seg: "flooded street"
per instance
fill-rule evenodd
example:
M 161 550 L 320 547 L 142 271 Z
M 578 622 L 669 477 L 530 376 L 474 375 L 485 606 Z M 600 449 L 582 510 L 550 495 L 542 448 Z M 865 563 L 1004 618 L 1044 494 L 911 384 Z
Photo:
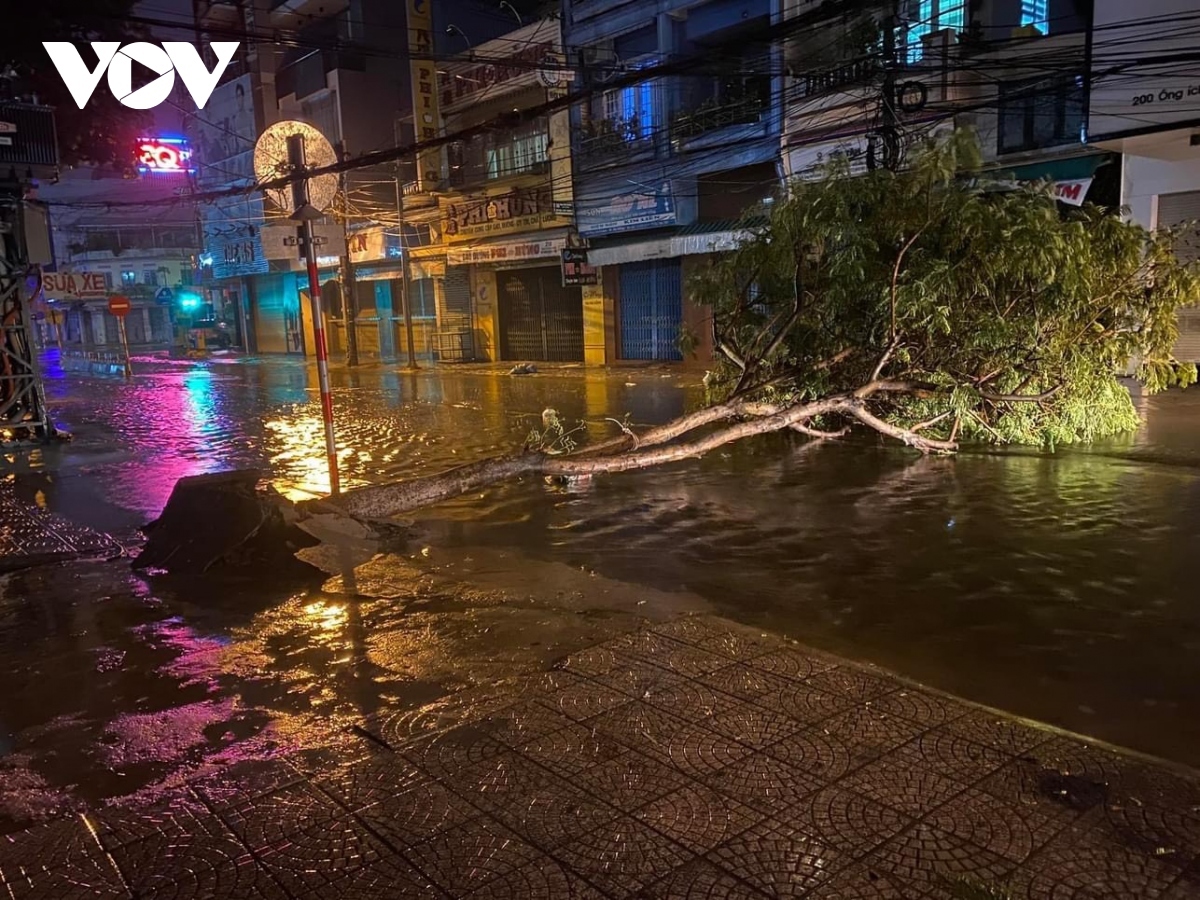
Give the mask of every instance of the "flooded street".
M 126 561 L 48 568 L 7 576 L 0 591 L 3 693 L 0 697 L 0 824 L 21 822 L 76 803 L 127 795 L 201 769 L 273 753 L 395 709 L 412 709 L 552 660 L 565 648 L 649 618 L 707 610 L 879 665 L 970 699 L 1192 765 L 1200 760 L 1200 391 L 1140 400 L 1148 424 L 1140 433 L 1111 444 L 1057 452 L 967 452 L 955 459 L 927 459 L 875 441 L 815 445 L 784 435 L 738 445 L 703 460 L 601 479 L 572 490 L 539 482 L 505 486 L 414 515 L 408 544 L 362 588 L 372 601 L 281 584 L 230 586 L 216 596 L 133 577 Z M 17 496 L 133 543 L 139 526 L 158 515 L 178 477 L 255 466 L 291 497 L 319 495 L 325 475 L 314 369 L 282 359 L 204 362 L 140 362 L 134 384 L 65 377 L 51 365 L 48 395 L 59 423 L 77 437 L 68 445 L 8 456 L 4 468 Z M 549 405 L 596 437 L 614 433 L 608 416 L 646 426 L 672 418 L 703 399 L 698 375 L 663 368 L 586 374 L 580 368 L 515 378 L 487 368 L 409 372 L 370 368 L 333 373 L 344 486 L 422 474 L 519 447 Z

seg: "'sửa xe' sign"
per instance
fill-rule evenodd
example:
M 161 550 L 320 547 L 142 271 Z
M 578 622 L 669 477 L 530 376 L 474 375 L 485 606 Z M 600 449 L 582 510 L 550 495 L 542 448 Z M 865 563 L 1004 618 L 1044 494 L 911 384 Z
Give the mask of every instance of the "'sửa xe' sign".
M 103 273 L 62 273 L 44 272 L 42 278 L 42 285 L 45 296 L 56 299 L 100 299 L 108 294 Z

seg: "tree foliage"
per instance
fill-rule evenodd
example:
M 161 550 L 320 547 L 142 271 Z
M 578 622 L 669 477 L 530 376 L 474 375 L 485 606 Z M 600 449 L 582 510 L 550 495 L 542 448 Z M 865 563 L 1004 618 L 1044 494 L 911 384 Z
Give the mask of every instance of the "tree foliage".
M 1129 395 L 1117 378 L 1132 360 L 1138 377 L 1151 392 L 1196 381 L 1196 367 L 1172 359 L 1178 306 L 1200 302 L 1198 272 L 1175 259 L 1172 232 L 1153 233 L 1094 207 L 1062 211 L 1045 185 L 1003 186 L 978 176 L 979 154 L 973 135 L 960 131 L 924 146 L 905 170 L 852 175 L 845 164 L 833 164 L 819 181 L 796 182 L 739 249 L 715 260 L 692 281 L 693 297 L 712 308 L 714 343 L 724 362 L 714 388 L 722 400 L 756 398 L 783 406 L 844 393 L 858 400 L 897 436 L 921 446 L 913 437 L 1049 444 L 1090 440 L 1134 428 L 1138 420 Z
M 42 41 L 70 41 L 77 46 L 89 67 L 97 63 L 89 41 L 114 40 L 125 43 L 146 38 L 146 30 L 128 21 L 134 0 L 56 0 L 48 3 L 23 3 L 10 26 L 0 34 L 0 70 L 6 70 L 11 91 L 20 97 L 29 96 L 54 107 L 61 161 L 68 165 L 84 163 L 105 164 L 123 160 L 130 152 L 140 126 L 148 120 L 146 113 L 124 107 L 112 95 L 103 77 L 83 111 L 78 108 L 42 45 Z

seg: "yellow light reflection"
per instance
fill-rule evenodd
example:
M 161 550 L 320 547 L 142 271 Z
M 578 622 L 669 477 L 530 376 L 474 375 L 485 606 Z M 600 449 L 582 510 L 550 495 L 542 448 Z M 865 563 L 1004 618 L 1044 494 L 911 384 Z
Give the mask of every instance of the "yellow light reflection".
M 325 451 L 324 425 L 319 415 L 298 413 L 288 419 L 274 419 L 264 423 L 266 430 L 271 434 L 272 468 L 278 474 L 272 483 L 286 499 L 296 502 L 329 495 L 330 480 Z M 364 483 L 359 479 L 349 479 L 342 472 L 341 483 L 343 490 Z M 354 457 L 354 450 L 343 447 L 338 452 L 340 461 Z
M 302 611 L 305 618 L 317 631 L 336 631 L 342 629 L 348 621 L 348 610 L 346 605 L 341 603 L 331 603 L 322 599 L 303 606 Z

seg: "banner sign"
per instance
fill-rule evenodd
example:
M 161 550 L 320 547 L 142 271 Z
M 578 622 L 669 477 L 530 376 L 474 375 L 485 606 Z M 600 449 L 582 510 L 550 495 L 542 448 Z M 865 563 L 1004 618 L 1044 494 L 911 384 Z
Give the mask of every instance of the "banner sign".
M 465 265 L 477 263 L 494 263 L 555 256 L 562 250 L 565 244 L 565 239 L 550 239 L 552 240 L 531 241 L 508 244 L 487 245 L 463 248 L 448 248 L 446 252 L 446 264 L 451 265 Z
M 108 295 L 104 274 L 84 272 L 72 273 L 44 272 L 42 278 L 43 293 L 47 298 L 72 300 L 89 299 L 101 299 Z
M 569 221 L 555 213 L 551 192 L 548 187 L 522 189 L 518 188 L 499 195 L 448 201 L 443 201 L 443 229 L 446 242 L 464 241 L 505 232 L 526 231 L 568 225 Z
M 677 223 L 677 213 L 669 181 L 664 181 L 657 189 L 623 193 L 598 202 L 576 198 L 578 228 L 581 235 L 594 236 L 617 233 L 629 230 L 669 226 Z

